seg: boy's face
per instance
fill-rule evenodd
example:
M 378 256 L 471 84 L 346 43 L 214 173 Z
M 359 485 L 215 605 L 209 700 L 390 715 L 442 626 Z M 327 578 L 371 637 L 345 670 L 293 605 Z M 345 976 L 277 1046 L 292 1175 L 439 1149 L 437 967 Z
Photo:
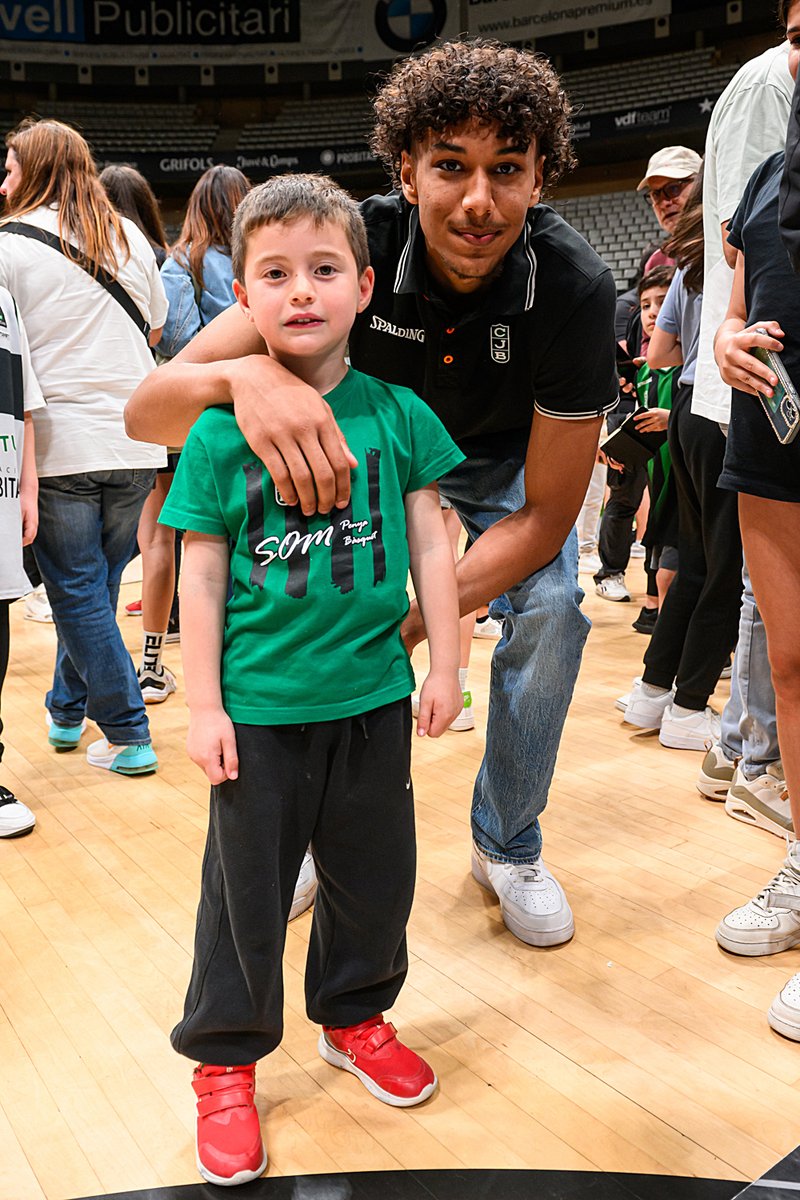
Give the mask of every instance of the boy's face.
M 512 139 L 502 136 L 499 127 L 468 124 L 443 133 L 430 132 L 425 140 L 415 143 L 410 153 L 402 152 L 401 185 L 406 200 L 418 207 L 420 224 L 425 239 L 429 269 L 439 282 L 459 293 L 469 293 L 489 284 L 523 229 L 528 210 L 538 202 L 542 191 L 544 158 L 538 152 L 536 140 L 527 147 L 515 144 Z
M 287 364 L 302 359 L 324 363 L 328 358 L 342 355 L 356 314 L 366 308 L 371 298 L 374 273 L 370 267 L 359 277 L 353 252 L 343 228 L 333 220 L 316 227 L 311 218 L 302 217 L 291 221 L 270 223 L 255 230 L 249 235 L 244 268 L 244 282 L 234 281 L 234 289 L 239 305 L 265 340 L 272 356 Z
M 647 337 L 651 337 L 656 325 L 656 320 L 668 289 L 664 287 L 653 287 L 645 290 L 642 294 L 640 302 L 643 334 Z

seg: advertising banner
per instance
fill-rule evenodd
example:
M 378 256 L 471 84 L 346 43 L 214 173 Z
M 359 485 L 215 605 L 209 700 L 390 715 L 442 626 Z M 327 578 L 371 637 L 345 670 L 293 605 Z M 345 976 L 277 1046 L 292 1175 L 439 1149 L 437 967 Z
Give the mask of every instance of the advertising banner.
M 671 11 L 671 0 L 588 0 L 584 3 L 578 3 L 574 0 L 469 0 L 468 16 L 470 33 L 505 40 L 527 40 L 599 27 L 649 19 L 669 15 Z
M 0 0 L 0 58 L 53 61 L 63 57 L 78 62 L 136 62 L 185 63 L 189 57 L 210 64 L 347 60 L 385 60 L 427 44 L 439 36 L 450 37 L 459 33 L 459 0 L 261 0 L 260 4 L 243 0 L 44 0 L 33 5 Z

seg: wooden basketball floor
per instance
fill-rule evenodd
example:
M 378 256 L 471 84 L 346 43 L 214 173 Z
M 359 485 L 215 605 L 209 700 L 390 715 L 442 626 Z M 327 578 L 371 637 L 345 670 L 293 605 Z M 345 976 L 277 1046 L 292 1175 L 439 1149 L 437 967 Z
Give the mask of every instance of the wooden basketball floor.
M 656 738 L 624 726 L 612 703 L 639 671 L 646 639 L 629 628 L 639 604 L 610 604 L 591 593 L 584 605 L 594 624 L 562 744 L 551 800 L 543 819 L 545 859 L 567 889 L 577 920 L 573 942 L 548 952 L 525 947 L 502 927 L 497 904 L 469 876 L 471 785 L 481 754 L 492 642 L 475 640 L 470 678 L 479 727 L 414 747 L 420 866 L 409 937 L 412 959 L 408 981 L 392 1017 L 410 1043 L 430 1058 L 442 1084 L 434 1100 L 416 1110 L 392 1110 L 371 1099 L 352 1077 L 323 1064 L 303 1008 L 302 974 L 311 914 L 290 925 L 285 958 L 286 1030 L 283 1045 L 258 1071 L 258 1096 L 274 1175 L 461 1167 L 617 1171 L 753 1180 L 800 1141 L 800 1047 L 770 1032 L 764 1012 L 783 982 L 800 967 L 800 951 L 761 960 L 730 957 L 718 949 L 712 934 L 721 915 L 756 892 L 783 860 L 782 841 L 734 821 L 694 789 L 700 754 L 662 749 Z M 12 607 L 12 662 L 3 699 L 7 747 L 0 778 L 37 812 L 32 836 L 0 843 L 0 1196 L 5 1200 L 53 1200 L 195 1182 L 191 1064 L 173 1053 L 166 1036 L 180 1013 L 189 968 L 207 808 L 207 784 L 184 754 L 186 712 L 180 694 L 150 711 L 161 771 L 144 779 L 119 778 L 87 766 L 82 750 L 59 756 L 46 745 L 43 701 L 54 657 L 54 628 L 24 621 L 21 604 Z M 121 619 L 127 644 L 138 655 L 140 622 Z M 164 657 L 181 681 L 179 646 L 169 646 Z M 644 578 L 636 567 L 628 573 L 640 595 Z M 121 605 L 139 594 L 128 584 Z

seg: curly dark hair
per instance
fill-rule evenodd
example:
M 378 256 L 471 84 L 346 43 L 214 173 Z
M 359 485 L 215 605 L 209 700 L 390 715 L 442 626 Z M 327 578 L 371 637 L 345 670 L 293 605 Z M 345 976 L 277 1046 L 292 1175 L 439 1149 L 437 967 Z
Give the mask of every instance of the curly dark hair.
M 563 173 L 576 165 L 571 142 L 571 104 L 547 58 L 491 40 L 479 39 L 445 42 L 395 64 L 374 99 L 376 123 L 370 142 L 374 154 L 382 160 L 396 187 L 399 183 L 402 151 L 409 151 L 414 143 L 423 141 L 430 131 L 441 132 L 472 123 L 487 126 L 498 124 L 503 135 L 527 145 L 536 137 L 539 152 L 545 155 L 543 191 L 551 190 Z

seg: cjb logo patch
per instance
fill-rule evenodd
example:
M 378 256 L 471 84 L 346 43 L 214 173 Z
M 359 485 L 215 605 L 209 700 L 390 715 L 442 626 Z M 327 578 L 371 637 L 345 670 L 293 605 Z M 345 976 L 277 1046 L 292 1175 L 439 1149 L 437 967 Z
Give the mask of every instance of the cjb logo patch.
M 490 353 L 493 361 L 500 364 L 507 364 L 510 360 L 510 329 L 508 325 L 502 324 L 495 324 L 490 327 Z

